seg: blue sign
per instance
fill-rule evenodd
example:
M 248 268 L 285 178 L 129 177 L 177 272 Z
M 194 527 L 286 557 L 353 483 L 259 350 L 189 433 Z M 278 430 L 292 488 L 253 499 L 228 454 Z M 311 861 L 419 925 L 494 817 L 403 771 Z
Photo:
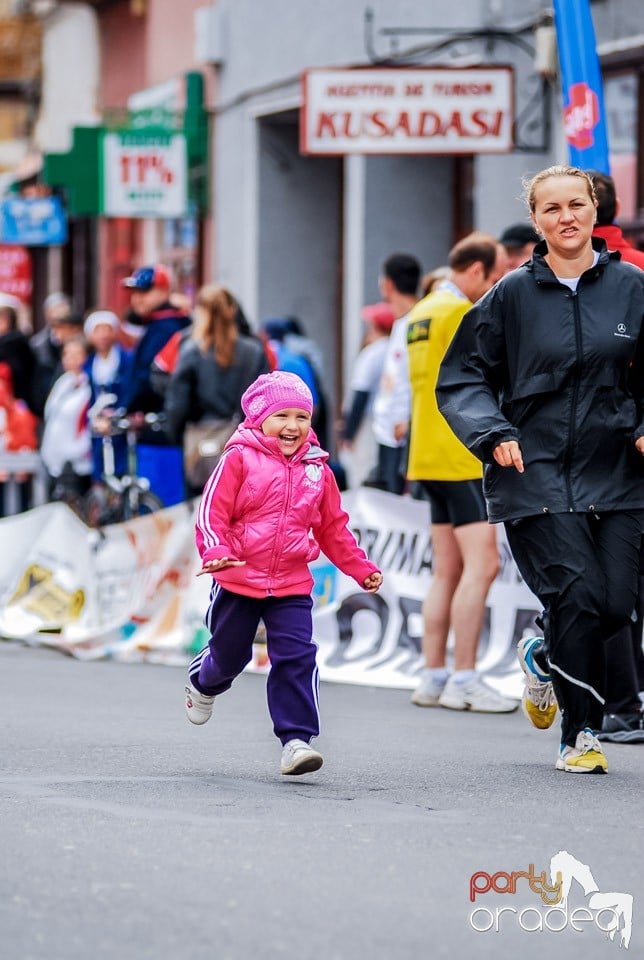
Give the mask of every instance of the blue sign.
M 29 199 L 17 196 L 7 198 L 0 202 L 0 241 L 5 244 L 16 244 L 26 246 L 43 246 L 64 244 L 67 240 L 67 217 L 59 198 L 54 196 Z
M 562 79 L 564 125 L 570 164 L 583 169 L 594 169 L 610 175 L 609 152 L 601 73 L 596 48 L 595 34 L 588 0 L 554 0 L 555 22 Z

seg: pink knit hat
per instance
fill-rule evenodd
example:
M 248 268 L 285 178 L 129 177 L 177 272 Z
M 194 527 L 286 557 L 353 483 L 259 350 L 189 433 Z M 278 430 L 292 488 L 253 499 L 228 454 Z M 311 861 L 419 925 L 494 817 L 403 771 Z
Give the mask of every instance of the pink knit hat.
M 289 408 L 295 408 L 304 410 L 311 414 L 313 409 L 313 401 L 311 392 L 305 382 L 298 375 L 280 370 L 261 375 L 250 385 L 241 398 L 242 409 L 250 423 L 254 426 L 259 426 L 270 416 L 277 411 Z

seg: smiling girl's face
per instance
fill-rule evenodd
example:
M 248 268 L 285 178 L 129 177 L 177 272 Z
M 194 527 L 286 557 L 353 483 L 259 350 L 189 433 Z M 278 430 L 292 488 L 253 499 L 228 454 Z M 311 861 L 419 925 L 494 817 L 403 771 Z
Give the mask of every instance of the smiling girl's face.
M 287 457 L 292 456 L 307 439 L 311 426 L 311 415 L 307 411 L 297 408 L 287 408 L 275 412 L 262 422 L 261 429 L 265 436 L 278 438 L 280 451 Z

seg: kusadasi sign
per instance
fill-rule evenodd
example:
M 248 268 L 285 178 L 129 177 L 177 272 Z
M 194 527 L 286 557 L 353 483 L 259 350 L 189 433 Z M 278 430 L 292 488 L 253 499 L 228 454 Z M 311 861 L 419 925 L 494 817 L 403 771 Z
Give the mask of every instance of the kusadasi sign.
M 300 122 L 300 149 L 303 154 L 439 154 L 505 152 L 512 150 L 513 104 L 513 73 L 511 67 L 482 67 L 478 68 L 422 68 L 312 69 L 303 74 L 303 98 Z

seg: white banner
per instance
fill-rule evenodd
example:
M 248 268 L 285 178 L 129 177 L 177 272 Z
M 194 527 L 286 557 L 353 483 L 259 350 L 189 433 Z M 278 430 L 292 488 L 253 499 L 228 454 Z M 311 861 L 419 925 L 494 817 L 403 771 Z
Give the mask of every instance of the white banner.
M 440 68 L 311 69 L 303 73 L 303 103 L 300 124 L 301 152 L 305 154 L 445 154 L 507 152 L 513 147 L 513 73 L 510 67 Z
M 0 521 L 0 532 L 14 549 L 0 553 L 0 636 L 56 647 L 79 658 L 101 658 L 183 664 L 207 642 L 208 634 L 202 621 L 208 602 L 210 578 L 195 576 L 200 565 L 194 542 L 194 506 L 186 503 L 100 532 L 88 530 L 65 505 L 52 504 Z M 314 637 L 319 646 L 318 660 L 322 679 L 381 686 L 412 688 L 421 667 L 422 604 L 431 574 L 431 545 L 428 504 L 362 487 L 342 496 L 357 538 L 385 575 L 381 592 L 369 595 L 322 557 L 314 565 Z M 523 683 L 515 652 L 516 641 L 525 633 L 532 633 L 539 604 L 521 580 L 499 526 L 501 570 L 491 590 L 479 650 L 478 667 L 499 690 L 519 697 Z M 268 669 L 265 649 L 258 635 L 253 669 Z

